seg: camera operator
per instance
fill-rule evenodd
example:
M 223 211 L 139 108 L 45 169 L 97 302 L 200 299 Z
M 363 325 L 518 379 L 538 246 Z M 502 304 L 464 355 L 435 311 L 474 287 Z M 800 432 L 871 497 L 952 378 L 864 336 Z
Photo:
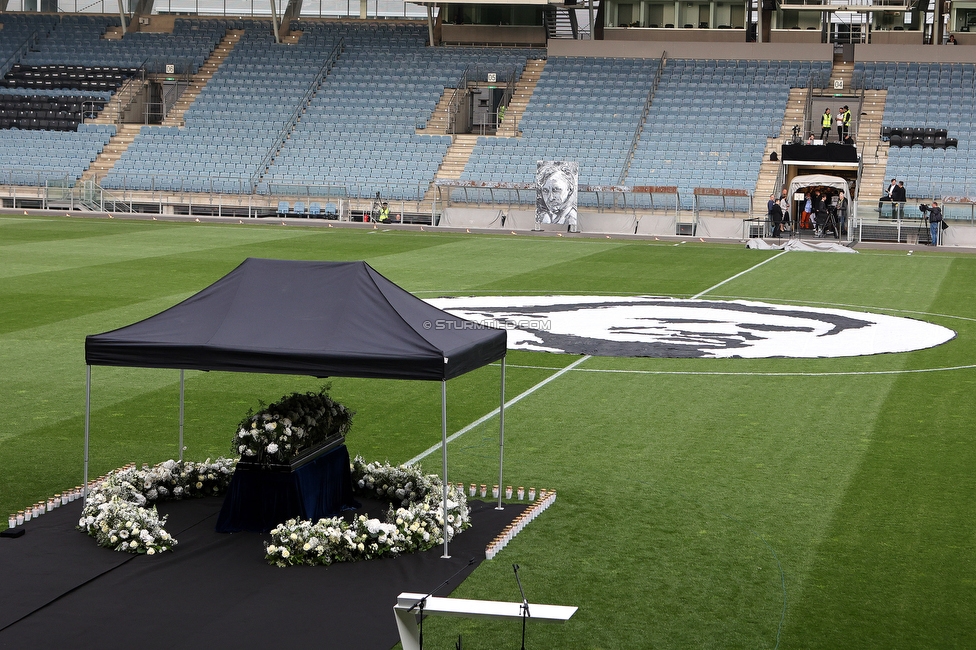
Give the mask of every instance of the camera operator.
M 930 207 L 924 204 L 919 204 L 919 209 L 924 215 L 926 212 L 929 223 L 931 241 L 929 245 L 937 246 L 942 224 L 943 218 L 942 210 L 939 206 L 937 201 L 933 201 Z

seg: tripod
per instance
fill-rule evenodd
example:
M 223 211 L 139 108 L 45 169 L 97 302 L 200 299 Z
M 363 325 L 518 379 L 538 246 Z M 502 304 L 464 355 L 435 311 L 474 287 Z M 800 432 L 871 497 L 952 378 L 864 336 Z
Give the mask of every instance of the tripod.
M 829 209 L 825 217 L 822 222 L 819 218 L 816 221 L 815 237 L 821 238 L 825 238 L 828 229 L 832 230 L 836 238 L 840 239 L 840 234 L 835 215 L 836 213 L 834 209 Z
M 426 595 L 417 601 L 407 612 L 419 609 L 419 614 L 420 618 L 419 625 L 419 647 L 422 650 L 424 645 L 423 636 L 424 611 L 427 599 L 444 586 L 469 567 L 475 563 L 475 558 L 471 558 L 468 563 L 439 585 Z
M 521 650 L 525 650 L 525 645 L 526 623 L 528 617 L 530 617 L 529 606 L 522 587 L 518 573 L 519 568 L 520 568 L 518 564 L 513 564 L 513 568 L 522 599 L 522 604 L 520 605 L 520 609 L 522 621 L 522 627 Z
M 380 196 L 380 192 L 376 192 L 375 198 L 374 198 L 369 215 L 369 221 L 375 222 L 379 221 L 380 211 L 382 207 L 382 202 Z

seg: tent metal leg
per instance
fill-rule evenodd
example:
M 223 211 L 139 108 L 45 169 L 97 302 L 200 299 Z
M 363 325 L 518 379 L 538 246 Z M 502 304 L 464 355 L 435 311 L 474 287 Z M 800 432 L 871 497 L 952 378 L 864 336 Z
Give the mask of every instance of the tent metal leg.
M 183 462 L 184 442 L 184 370 L 180 368 L 179 404 L 179 460 Z
M 442 389 L 441 393 L 442 399 L 442 461 L 443 483 L 442 488 L 443 492 L 442 497 L 444 537 L 444 546 L 442 558 L 446 559 L 450 558 L 448 546 L 448 540 L 446 532 L 448 512 L 448 462 L 447 439 L 447 429 L 446 380 L 442 380 Z
M 502 357 L 501 362 L 501 378 L 500 382 L 501 386 L 500 395 L 499 420 L 500 429 L 499 456 L 499 478 L 498 503 L 495 509 L 500 510 L 504 509 L 502 503 L 502 493 L 504 489 L 503 480 L 504 439 L 504 419 L 505 397 L 505 385 L 506 357 Z
M 87 501 L 88 489 L 89 451 L 90 416 L 91 394 L 91 366 L 86 364 L 86 392 L 85 413 L 84 436 L 84 450 L 83 503 Z

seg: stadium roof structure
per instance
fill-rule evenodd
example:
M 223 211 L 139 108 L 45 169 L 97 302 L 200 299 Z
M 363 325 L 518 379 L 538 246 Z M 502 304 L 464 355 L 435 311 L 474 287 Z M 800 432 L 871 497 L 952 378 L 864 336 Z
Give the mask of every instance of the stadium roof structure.
M 221 279 L 177 305 L 132 325 L 86 337 L 85 483 L 87 487 L 91 373 L 91 365 L 180 369 L 180 459 L 182 455 L 184 369 L 395 379 L 438 380 L 442 382 L 442 446 L 445 522 L 447 517 L 447 484 L 446 380 L 501 359 L 500 449 L 504 438 L 504 364 L 508 332 L 451 315 L 410 294 L 363 262 L 293 261 L 249 258 Z M 445 535 L 444 556 L 449 554 Z

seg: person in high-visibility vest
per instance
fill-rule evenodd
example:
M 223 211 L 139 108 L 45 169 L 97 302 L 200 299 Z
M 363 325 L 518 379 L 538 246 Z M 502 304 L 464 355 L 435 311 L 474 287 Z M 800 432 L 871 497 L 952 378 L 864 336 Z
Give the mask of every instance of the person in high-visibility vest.
M 842 141 L 847 142 L 850 135 L 850 128 L 852 120 L 852 115 L 851 111 L 848 106 L 845 105 L 843 108 L 844 111 L 843 116 L 843 136 Z
M 379 213 L 378 221 L 381 223 L 389 223 L 390 219 L 390 212 L 389 208 L 388 203 L 384 202 L 381 209 Z
M 821 139 L 824 143 L 828 139 L 832 124 L 832 119 L 829 108 L 826 108 L 822 117 L 822 124 Z
M 501 105 L 498 109 L 498 123 L 500 126 L 503 121 L 505 114 L 506 110 L 506 106 L 505 105 Z

